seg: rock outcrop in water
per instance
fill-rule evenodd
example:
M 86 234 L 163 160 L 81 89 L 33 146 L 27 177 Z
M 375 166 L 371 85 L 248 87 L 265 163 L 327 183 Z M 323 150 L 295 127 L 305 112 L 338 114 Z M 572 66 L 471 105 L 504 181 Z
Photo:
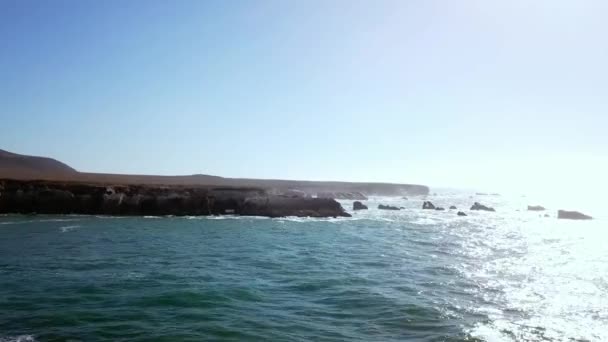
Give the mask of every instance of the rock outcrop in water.
M 239 207 L 237 212 L 239 215 L 250 216 L 283 217 L 287 216 L 308 217 L 350 217 L 351 215 L 345 212 L 340 203 L 332 199 L 318 198 L 289 198 L 278 196 L 260 196 L 258 197 L 246 198 L 243 203 Z
M 400 208 L 395 206 L 385 205 L 380 204 L 378 207 L 378 209 L 383 210 L 400 210 Z
M 432 202 L 428 201 L 424 201 L 422 208 L 423 209 L 428 209 L 432 210 L 436 209 L 435 205 Z
M 577 211 L 558 210 L 558 219 L 562 219 L 583 220 L 589 220 L 593 219 L 592 217 L 584 214 Z
M 450 210 L 456 210 L 457 208 L 457 207 L 452 205 L 452 206 L 449 207 Z
M 158 186 L 124 185 L 110 186 L 98 184 L 72 183 L 37 181 L 0 180 L 0 213 L 79 214 L 124 215 L 222 215 L 227 214 L 276 217 L 282 216 L 319 217 L 328 217 L 349 216 L 337 201 L 330 199 L 295 197 L 271 195 L 264 189 L 254 188 L 187 186 Z
M 459 216 L 467 216 L 467 214 L 461 211 L 460 211 L 456 214 Z
M 361 202 L 359 201 L 355 201 L 353 204 L 353 210 L 366 210 L 369 208 Z
M 483 205 L 478 202 L 475 202 L 473 206 L 469 209 L 472 210 L 476 210 L 489 211 L 494 212 L 495 210 L 494 208 Z
M 538 205 L 536 206 L 532 206 L 528 205 L 527 210 L 530 211 L 542 211 L 547 210 L 542 206 Z

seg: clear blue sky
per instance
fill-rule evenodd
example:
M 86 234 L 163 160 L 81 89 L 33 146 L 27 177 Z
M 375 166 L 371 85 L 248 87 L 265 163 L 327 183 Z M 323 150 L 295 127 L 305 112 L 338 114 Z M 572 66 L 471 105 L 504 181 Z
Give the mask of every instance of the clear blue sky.
M 559 181 L 603 180 L 608 169 L 608 2 L 600 0 L 418 1 L 197 1 L 0 0 L 0 148 L 20 153 L 51 156 L 84 171 L 127 173 L 176 174 L 203 173 L 239 177 L 388 181 L 460 186 L 508 186 L 525 180 L 550 186 Z

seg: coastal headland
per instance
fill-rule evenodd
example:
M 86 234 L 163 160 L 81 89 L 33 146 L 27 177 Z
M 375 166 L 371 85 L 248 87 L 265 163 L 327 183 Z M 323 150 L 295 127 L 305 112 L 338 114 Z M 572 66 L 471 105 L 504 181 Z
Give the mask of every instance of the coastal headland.
M 109 174 L 79 172 L 65 164 L 50 158 L 21 155 L 0 150 L 0 213 L 14 213 L 120 215 L 235 215 L 278 217 L 287 216 L 310 217 L 341 217 L 350 216 L 334 198 L 358 198 L 371 195 L 394 196 L 428 194 L 428 187 L 421 185 L 381 183 L 331 182 L 284 180 L 229 178 L 206 175 L 168 176 Z

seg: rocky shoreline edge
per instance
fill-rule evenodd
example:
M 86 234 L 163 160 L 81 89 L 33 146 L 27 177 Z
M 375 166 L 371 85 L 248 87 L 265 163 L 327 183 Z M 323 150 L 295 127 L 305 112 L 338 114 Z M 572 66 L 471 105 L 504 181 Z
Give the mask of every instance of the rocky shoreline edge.
M 71 214 L 133 216 L 163 216 L 167 215 L 184 216 L 228 215 L 276 217 L 294 216 L 299 217 L 350 217 L 338 201 L 330 198 L 316 198 L 275 194 L 264 188 L 246 187 L 134 185 L 119 185 L 93 184 L 73 182 L 35 181 L 5 179 L 0 181 L 0 214 Z

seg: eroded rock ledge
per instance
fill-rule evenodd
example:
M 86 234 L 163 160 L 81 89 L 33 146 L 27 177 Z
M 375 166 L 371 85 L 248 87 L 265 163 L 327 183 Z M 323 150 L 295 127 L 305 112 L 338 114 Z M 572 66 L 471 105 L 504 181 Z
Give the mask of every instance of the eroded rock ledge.
M 0 213 L 14 213 L 116 215 L 217 215 L 229 214 L 251 216 L 283 217 L 288 216 L 311 217 L 346 217 L 350 216 L 337 201 L 331 199 L 295 197 L 268 194 L 267 189 L 250 187 L 167 186 L 133 185 L 111 185 L 42 181 L 0 180 Z

